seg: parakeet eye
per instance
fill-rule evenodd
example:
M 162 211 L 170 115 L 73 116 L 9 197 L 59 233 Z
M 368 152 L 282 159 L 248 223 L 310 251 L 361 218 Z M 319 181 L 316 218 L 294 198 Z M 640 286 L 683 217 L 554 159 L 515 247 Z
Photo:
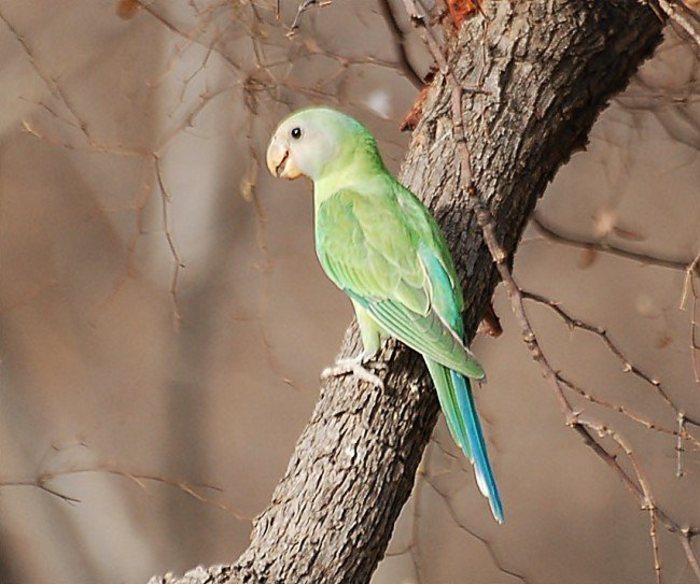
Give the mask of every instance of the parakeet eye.
M 302 134 L 302 130 L 298 127 L 294 127 L 291 131 L 291 137 L 296 140 L 300 139 Z

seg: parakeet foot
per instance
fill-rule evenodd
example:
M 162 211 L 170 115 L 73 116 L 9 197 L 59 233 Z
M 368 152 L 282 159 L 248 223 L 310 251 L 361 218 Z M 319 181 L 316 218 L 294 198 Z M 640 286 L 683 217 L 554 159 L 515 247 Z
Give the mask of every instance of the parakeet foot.
M 322 371 L 321 377 L 324 378 L 342 376 L 350 374 L 355 375 L 358 379 L 362 380 L 383 390 L 385 386 L 383 380 L 378 376 L 365 367 L 366 363 L 371 359 L 372 355 L 366 355 L 363 353 L 356 357 L 340 359 L 336 362 L 334 366 L 327 368 Z

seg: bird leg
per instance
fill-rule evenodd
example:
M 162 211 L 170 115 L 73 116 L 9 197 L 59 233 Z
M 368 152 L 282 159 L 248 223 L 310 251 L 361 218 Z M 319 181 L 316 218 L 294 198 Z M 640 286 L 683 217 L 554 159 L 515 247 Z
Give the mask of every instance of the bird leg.
M 321 378 L 325 379 L 329 377 L 337 377 L 349 374 L 355 375 L 358 379 L 362 380 L 383 390 L 384 388 L 384 382 L 379 376 L 369 370 L 366 366 L 376 353 L 370 353 L 364 352 L 354 357 L 338 359 L 334 366 L 324 369 L 321 374 Z

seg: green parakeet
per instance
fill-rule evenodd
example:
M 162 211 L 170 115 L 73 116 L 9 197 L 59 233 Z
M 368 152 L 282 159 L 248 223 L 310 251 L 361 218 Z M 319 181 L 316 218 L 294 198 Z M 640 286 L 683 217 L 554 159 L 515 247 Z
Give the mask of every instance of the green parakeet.
M 314 107 L 295 112 L 280 123 L 271 140 L 267 153 L 267 165 L 273 175 L 290 179 L 305 175 L 313 181 L 314 192 L 316 252 L 326 275 L 351 298 L 360 329 L 365 352 L 357 358 L 337 364 L 345 371 L 353 371 L 366 380 L 382 383 L 362 365 L 379 350 L 383 338 L 395 337 L 423 356 L 437 391 L 440 403 L 453 438 L 473 464 L 479 489 L 488 498 L 494 518 L 501 524 L 504 517 L 501 501 L 490 463 L 469 379 L 482 379 L 485 373 L 465 344 L 462 318 L 463 296 L 450 253 L 436 221 L 416 196 L 398 182 L 385 167 L 374 138 L 366 128 L 353 118 L 329 108 Z

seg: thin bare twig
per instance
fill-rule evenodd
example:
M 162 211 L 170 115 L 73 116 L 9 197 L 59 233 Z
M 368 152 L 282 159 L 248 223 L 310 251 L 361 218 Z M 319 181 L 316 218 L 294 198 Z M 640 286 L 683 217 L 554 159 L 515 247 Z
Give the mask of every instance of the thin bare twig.
M 584 419 L 572 407 L 564 393 L 564 385 L 542 351 L 524 309 L 523 298 L 519 288 L 506 264 L 506 256 L 496 239 L 490 214 L 487 209 L 476 207 L 477 219 L 484 233 L 485 241 L 493 257 L 502 280 L 508 293 L 525 342 L 530 350 L 534 360 L 539 364 L 543 375 L 550 385 L 556 397 L 567 425 L 576 431 L 590 448 L 611 468 L 637 500 L 641 508 L 650 512 L 655 518 L 650 531 L 654 556 L 657 582 L 660 578 L 660 562 L 658 552 L 658 541 L 656 531 L 656 519 L 661 520 L 666 529 L 684 539 L 683 528 L 664 511 L 654 503 L 648 483 L 644 478 L 630 448 L 618 434 L 601 423 Z M 626 472 L 616 457 L 607 452 L 595 439 L 595 433 L 613 438 L 623 450 L 632 464 L 637 478 L 637 483 Z M 698 561 L 693 552 L 690 555 L 686 552 L 689 565 Z
M 689 14 L 690 10 L 681 2 L 674 0 L 656 0 L 660 8 L 663 12 L 671 21 L 675 23 L 694 41 L 698 48 L 700 48 L 700 27 L 694 23 Z
M 486 244 L 510 299 L 513 311 L 521 329 L 522 336 L 533 358 L 539 365 L 543 376 L 549 384 L 557 400 L 566 424 L 579 434 L 585 443 L 608 465 L 637 500 L 641 508 L 648 511 L 653 519 L 650 529 L 650 535 L 654 556 L 654 565 L 657 582 L 661 581 L 661 568 L 656 521 L 660 520 L 669 531 L 678 535 L 682 542 L 688 562 L 694 570 L 698 563 L 697 557 L 689 541 L 691 530 L 686 530 L 655 504 L 648 482 L 642 472 L 630 447 L 617 433 L 601 423 L 581 417 L 580 413 L 574 410 L 564 391 L 564 385 L 542 350 L 525 311 L 523 296 L 507 264 L 507 254 L 498 242 L 491 213 L 487 207 L 481 202 L 472 179 L 469 149 L 464 134 L 462 107 L 462 87 L 451 71 L 422 8 L 418 9 L 419 0 L 403 0 L 414 25 L 425 32 L 427 45 L 440 71 L 452 86 L 452 118 L 454 129 L 456 152 L 460 163 L 461 177 L 465 190 L 469 196 Z M 618 459 L 599 444 L 595 437 L 596 434 L 612 438 L 625 453 L 634 471 L 636 481 L 627 473 Z M 696 575 L 700 582 L 700 571 L 696 571 Z
M 311 6 L 316 5 L 319 7 L 323 7 L 331 4 L 333 0 L 303 0 L 299 5 L 295 16 L 290 26 L 287 36 L 292 37 L 298 28 L 299 28 L 302 16 Z
M 677 417 L 678 425 L 676 447 L 676 477 L 681 478 L 684 474 L 682 463 L 682 454 L 684 451 L 682 440 L 682 434 L 686 432 L 685 424 L 687 423 L 683 412 L 678 412 Z
M 470 184 L 472 176 L 470 158 L 464 131 L 462 109 L 462 86 L 455 77 L 439 45 L 437 38 L 428 22 L 428 16 L 420 3 L 413 0 L 404 0 L 405 7 L 414 25 L 424 31 L 426 43 L 442 75 L 451 82 L 451 101 L 454 138 L 461 163 L 461 179 L 464 184 Z
M 685 311 L 688 295 L 692 296 L 690 323 L 690 342 L 691 360 L 695 382 L 700 384 L 700 345 L 697 338 L 699 294 L 696 288 L 696 283 L 695 279 L 700 265 L 700 250 L 695 257 L 685 268 L 685 275 L 683 289 L 680 304 L 680 309 Z
M 51 93 L 62 101 L 66 108 L 75 119 L 80 130 L 87 139 L 89 143 L 93 142 L 87 123 L 80 118 L 75 107 L 70 100 L 61 86 L 43 68 L 40 64 L 34 52 L 22 34 L 17 30 L 13 24 L 9 22 L 2 12 L 0 12 L 0 18 L 11 32 L 22 47 L 32 67 L 45 84 Z
M 214 507 L 232 515 L 238 520 L 251 522 L 252 518 L 245 516 L 226 504 L 211 499 L 200 493 L 197 489 L 204 489 L 222 491 L 218 488 L 210 485 L 192 485 L 184 481 L 155 475 L 134 473 L 124 470 L 112 465 L 105 464 L 101 465 L 78 467 L 52 471 L 43 471 L 36 479 L 18 480 L 0 480 L 0 488 L 7 487 L 35 487 L 70 504 L 81 503 L 80 499 L 64 494 L 50 486 L 51 481 L 61 477 L 87 473 L 100 473 L 123 477 L 133 482 L 143 489 L 147 488 L 145 482 L 155 482 L 173 487 L 202 503 Z
M 170 224 L 169 215 L 169 206 L 172 200 L 172 197 L 165 183 L 161 169 L 160 158 L 156 153 L 153 157 L 155 170 L 161 196 L 161 203 L 163 228 L 168 246 L 173 260 L 173 272 L 169 291 L 172 301 L 176 328 L 178 327 L 182 317 L 178 302 L 177 289 L 178 280 L 180 272 L 185 266 L 180 256 L 175 243 Z
M 56 497 L 69 504 L 76 504 L 81 502 L 80 499 L 67 495 L 56 490 L 46 484 L 47 480 L 40 476 L 36 479 L 0 481 L 0 488 L 5 487 L 34 487 L 43 491 L 52 496 Z
M 693 286 L 693 299 L 691 316 L 690 337 L 690 342 L 691 358 L 694 376 L 696 383 L 700 384 L 700 345 L 697 339 L 698 317 L 699 295 Z
M 379 4 L 380 9 L 390 31 L 394 39 L 400 55 L 400 64 L 405 76 L 415 87 L 419 89 L 424 85 L 424 81 L 419 74 L 413 65 L 407 51 L 405 38 L 395 14 L 390 0 L 381 0 Z
M 538 294 L 521 290 L 523 298 L 548 307 L 560 316 L 570 329 L 577 328 L 592 333 L 601 338 L 607 347 L 621 363 L 624 371 L 632 374 L 649 385 L 674 412 L 677 417 L 683 410 L 677 406 L 660 380 L 647 374 L 631 362 L 618 346 L 613 342 L 607 330 L 574 317 L 569 313 L 558 303 Z M 586 399 L 615 410 L 654 430 L 677 435 L 676 430 L 663 429 L 653 422 L 646 422 L 641 419 L 636 419 L 632 413 L 621 406 L 590 398 L 585 394 Z M 700 420 L 690 417 L 683 413 L 684 422 L 700 427 Z M 581 394 L 582 390 L 577 389 L 574 384 L 561 377 L 563 382 Z M 683 435 L 684 439 L 694 440 L 691 436 Z
M 486 549 L 494 565 L 500 572 L 519 580 L 524 584 L 528 584 L 529 580 L 522 574 L 512 569 L 505 567 L 502 561 L 496 553 L 490 541 L 486 538 L 465 525 L 459 516 L 449 495 L 439 488 L 433 476 L 425 474 L 424 480 L 444 502 L 453 521 L 459 529 L 471 537 L 479 541 Z
M 218 54 L 239 74 L 242 68 L 230 58 L 231 57 L 216 48 L 214 43 L 207 45 L 199 38 L 201 33 L 207 28 L 214 15 L 213 13 L 216 6 L 209 7 L 203 11 L 207 15 L 203 19 L 201 13 L 197 25 L 189 30 L 184 30 L 157 11 L 151 4 L 138 0 L 142 9 L 171 32 L 176 35 L 181 37 L 185 43 L 184 47 L 180 49 L 180 52 L 193 43 L 201 45 L 209 51 L 210 50 Z
M 579 416 L 576 423 L 602 437 L 606 436 L 611 438 L 627 456 L 636 478 L 639 487 L 634 489 L 633 494 L 640 498 L 640 505 L 642 509 L 648 511 L 650 518 L 650 537 L 652 546 L 657 584 L 661 584 L 662 580 L 660 551 L 659 546 L 657 528 L 657 514 L 658 510 L 651 492 L 650 484 L 643 473 L 634 453 L 628 443 L 614 430 L 608 426 L 589 420 L 585 420 Z M 616 460 L 617 468 L 621 468 Z
M 670 259 L 654 256 L 648 254 L 626 250 L 604 242 L 566 236 L 556 231 L 552 228 L 545 224 L 541 218 L 536 215 L 531 219 L 531 224 L 545 237 L 554 242 L 588 251 L 592 251 L 604 253 L 617 256 L 626 259 L 638 262 L 645 265 L 649 265 L 676 270 L 685 270 L 687 266 L 687 261 Z

